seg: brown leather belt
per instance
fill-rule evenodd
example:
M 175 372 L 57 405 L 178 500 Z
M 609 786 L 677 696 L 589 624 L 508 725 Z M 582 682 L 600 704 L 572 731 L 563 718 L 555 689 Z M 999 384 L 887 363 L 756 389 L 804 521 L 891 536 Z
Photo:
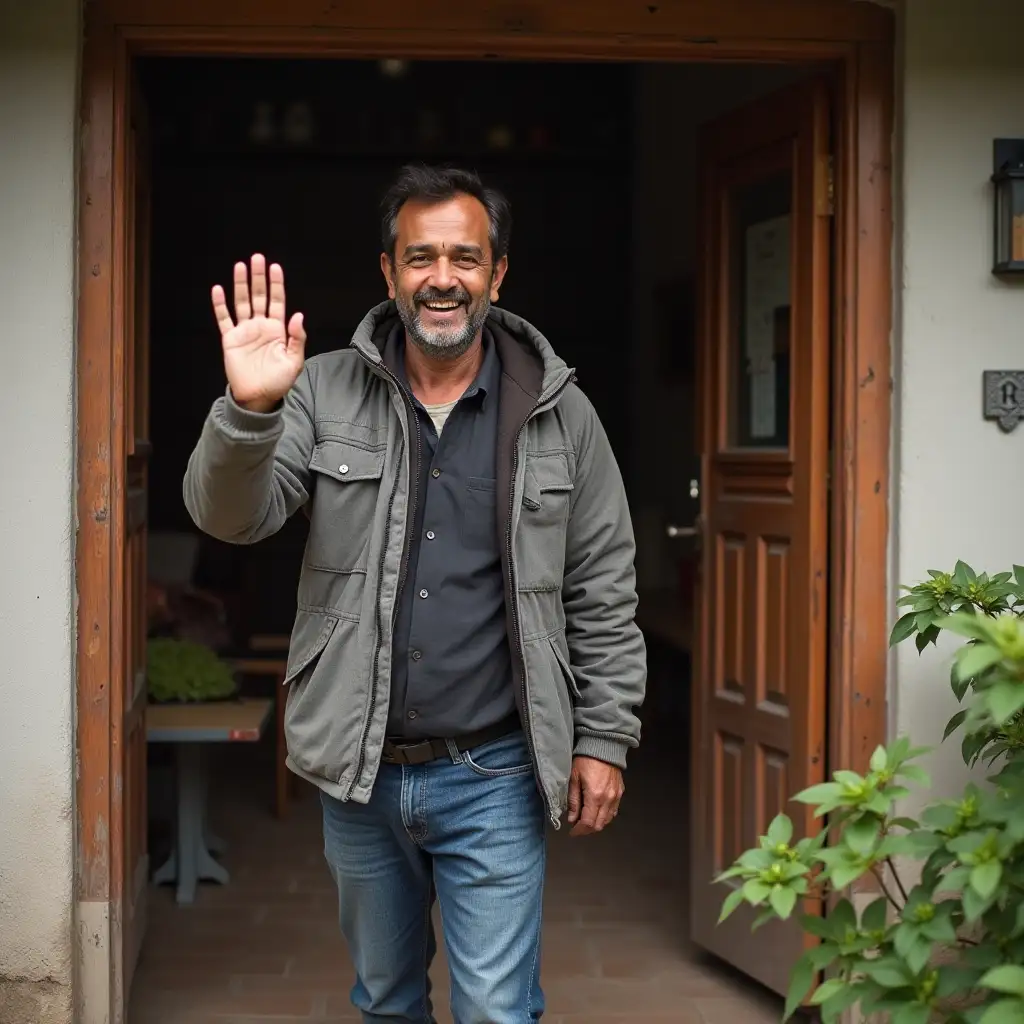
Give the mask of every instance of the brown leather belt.
M 440 738 L 428 738 L 420 740 L 385 739 L 381 757 L 382 761 L 387 764 L 416 765 L 427 763 L 437 759 L 450 757 L 448 740 Z M 518 714 L 514 713 L 495 725 L 456 737 L 451 737 L 451 742 L 460 753 L 511 734 L 521 728 Z

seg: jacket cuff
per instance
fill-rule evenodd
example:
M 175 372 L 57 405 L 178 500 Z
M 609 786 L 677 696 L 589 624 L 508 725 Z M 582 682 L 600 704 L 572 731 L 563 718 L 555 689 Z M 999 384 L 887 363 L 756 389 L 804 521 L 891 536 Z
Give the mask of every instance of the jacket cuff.
M 591 758 L 602 761 L 622 769 L 626 768 L 627 751 L 630 745 L 626 742 L 616 738 L 586 734 L 577 736 L 573 755 Z
M 220 424 L 231 434 L 244 440 L 261 441 L 273 436 L 280 431 L 282 423 L 282 405 L 268 413 L 255 412 L 244 408 L 235 401 L 228 386 L 222 401 L 218 402 Z

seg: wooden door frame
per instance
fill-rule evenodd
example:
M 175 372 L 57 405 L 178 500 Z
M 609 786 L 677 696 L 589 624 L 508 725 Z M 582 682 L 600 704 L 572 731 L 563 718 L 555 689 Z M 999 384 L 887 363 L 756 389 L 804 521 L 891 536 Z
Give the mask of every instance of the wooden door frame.
M 294 0 L 284 5 L 262 0 L 92 0 L 86 6 L 82 73 L 77 378 L 77 839 L 76 876 L 83 997 L 103 1002 L 101 974 L 116 944 L 121 891 L 113 868 L 121 839 L 115 807 L 124 782 L 111 740 L 117 685 L 124 673 L 118 591 L 124 557 L 126 418 L 124 301 L 127 279 L 125 217 L 127 96 L 132 58 L 138 55 L 233 55 L 708 62 L 830 62 L 836 70 L 836 246 L 831 525 L 832 553 L 828 754 L 833 764 L 863 769 L 874 745 L 885 740 L 888 610 L 888 535 L 892 294 L 891 249 L 894 13 L 864 0 L 489 0 L 461 8 L 451 27 L 438 26 L 436 12 L 413 0 L 371 6 L 358 0 Z M 107 1011 L 88 1019 L 118 1021 L 121 1011 L 113 994 Z

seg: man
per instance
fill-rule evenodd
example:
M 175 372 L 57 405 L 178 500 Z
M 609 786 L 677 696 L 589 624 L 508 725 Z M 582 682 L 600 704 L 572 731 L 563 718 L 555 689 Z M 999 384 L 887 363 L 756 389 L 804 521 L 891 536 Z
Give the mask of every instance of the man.
M 221 335 L 229 391 L 215 402 L 187 470 L 183 496 L 198 527 L 224 541 L 250 544 L 275 532 L 300 507 L 310 520 L 289 658 L 287 724 L 289 766 L 322 790 L 326 857 L 339 889 L 341 926 L 357 967 L 352 999 L 366 1021 L 433 1022 L 427 971 L 435 949 L 430 913 L 438 899 L 452 978 L 452 1013 L 458 1024 L 522 1024 L 544 1012 L 538 974 L 546 820 L 557 826 L 566 809 L 573 836 L 600 832 L 617 814 L 627 749 L 636 746 L 645 680 L 645 647 L 635 623 L 634 541 L 621 478 L 597 415 L 545 338 L 528 323 L 493 306 L 508 268 L 509 205 L 470 172 L 407 167 L 384 200 L 382 268 L 390 299 L 367 314 L 348 348 L 305 361 L 302 314 L 286 319 L 283 269 L 258 255 L 234 268 L 234 320 L 218 285 L 211 296 Z

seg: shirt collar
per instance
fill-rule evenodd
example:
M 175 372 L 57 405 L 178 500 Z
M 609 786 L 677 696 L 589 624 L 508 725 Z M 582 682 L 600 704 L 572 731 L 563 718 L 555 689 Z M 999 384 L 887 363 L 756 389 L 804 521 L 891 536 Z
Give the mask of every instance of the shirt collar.
M 485 327 L 482 334 L 483 361 L 476 377 L 470 386 L 464 393 L 462 398 L 471 398 L 481 395 L 481 405 L 485 407 L 490 396 L 498 396 L 501 374 L 501 366 L 495 342 L 489 328 Z M 412 391 L 407 377 L 404 354 L 405 338 L 404 328 L 397 324 L 388 340 L 388 346 L 395 354 L 394 364 L 398 377 L 412 396 Z M 420 404 L 413 395 L 413 400 Z

